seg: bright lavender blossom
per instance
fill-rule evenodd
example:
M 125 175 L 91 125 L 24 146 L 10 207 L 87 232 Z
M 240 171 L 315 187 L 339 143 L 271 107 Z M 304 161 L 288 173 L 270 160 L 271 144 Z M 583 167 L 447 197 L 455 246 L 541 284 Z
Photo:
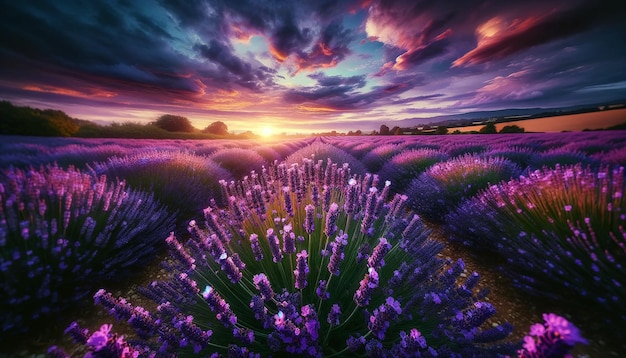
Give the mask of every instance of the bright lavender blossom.
M 553 358 L 570 356 L 569 353 L 576 344 L 588 344 L 587 340 L 582 337 L 578 328 L 566 319 L 553 313 L 543 313 L 544 324 L 537 323 L 531 326 L 529 334 L 524 337 L 524 341 L 523 348 L 517 352 L 520 358 Z
M 158 324 L 152 340 L 140 337 L 143 343 L 168 354 L 191 355 L 193 350 L 202 355 L 221 354 L 240 354 L 324 356 L 333 354 L 392 355 L 400 332 L 411 332 L 409 338 L 404 338 L 405 346 L 422 343 L 413 332 L 420 332 L 437 338 L 423 351 L 429 354 L 483 356 L 494 351 L 511 354 L 515 351 L 490 344 L 507 335 L 476 341 L 467 336 L 467 324 L 481 322 L 470 329 L 481 333 L 483 318 L 494 314 L 489 310 L 481 311 L 481 319 L 455 325 L 456 312 L 474 310 L 481 299 L 463 286 L 462 265 L 437 258 L 443 244 L 431 238 L 428 231 L 414 214 L 406 211 L 406 196 L 398 195 L 387 203 L 388 190 L 377 187 L 385 184 L 375 175 L 355 176 L 348 166 L 308 159 L 297 165 L 276 163 L 267 169 L 264 178 L 251 176 L 236 183 L 226 184 L 226 194 L 235 196 L 244 220 L 231 206 L 221 209 L 212 204 L 204 210 L 210 214 L 187 241 L 177 240 L 169 249 L 176 251 L 170 264 L 172 278 L 155 282 L 140 291 L 159 305 L 157 310 L 140 317 Z M 128 321 L 137 312 L 129 302 L 102 294 L 96 298 L 105 309 L 120 319 Z M 259 213 L 259 200 L 249 200 L 245 188 L 258 185 L 266 214 Z M 231 280 L 232 274 L 221 267 L 229 258 L 242 275 L 241 279 Z M 353 205 L 345 205 L 351 186 L 357 189 Z M 360 232 L 367 209 L 370 213 L 367 234 Z M 202 333 L 211 330 L 210 340 L 198 345 Z M 286 196 L 291 196 L 293 216 L 284 206 Z M 320 195 L 316 204 L 313 198 L 314 186 Z M 183 328 L 188 323 L 196 325 L 200 330 Z M 203 292 L 191 294 L 198 287 L 207 287 Z M 258 235 L 264 233 L 268 240 L 258 240 Z M 181 281 L 180 276 L 196 282 Z M 262 250 L 273 254 L 261 256 Z M 290 241 L 292 232 L 297 240 Z

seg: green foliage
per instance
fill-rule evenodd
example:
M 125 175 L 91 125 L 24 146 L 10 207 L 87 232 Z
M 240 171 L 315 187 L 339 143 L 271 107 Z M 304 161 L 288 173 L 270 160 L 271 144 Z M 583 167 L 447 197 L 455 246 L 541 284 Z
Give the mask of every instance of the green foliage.
M 203 132 L 218 135 L 222 135 L 224 136 L 229 134 L 227 125 L 224 122 L 220 121 L 216 121 L 207 126 L 203 131 Z
M 0 134 L 10 134 L 40 136 L 62 136 L 66 137 L 71 136 L 79 130 L 79 126 L 76 120 L 70 117 L 62 111 L 49 109 L 44 110 L 28 107 L 18 107 L 6 101 L 0 101 Z
M 494 123 L 489 123 L 480 129 L 479 133 L 482 134 L 496 134 L 497 132 L 496 128 Z
M 516 125 L 509 125 L 505 126 L 498 132 L 503 134 L 508 133 L 524 133 L 525 131 L 525 129 Z
M 174 132 L 194 132 L 195 129 L 188 118 L 181 116 L 166 114 L 159 117 L 154 123 L 154 125 L 167 131 Z
M 445 126 L 438 126 L 435 133 L 439 135 L 444 135 L 448 133 L 448 128 Z

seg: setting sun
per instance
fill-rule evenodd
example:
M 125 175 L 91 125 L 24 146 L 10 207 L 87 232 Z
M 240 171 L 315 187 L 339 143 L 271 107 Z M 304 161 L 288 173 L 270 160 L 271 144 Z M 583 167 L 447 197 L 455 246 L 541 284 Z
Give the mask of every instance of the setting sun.
M 274 133 L 274 132 L 272 128 L 273 127 L 265 126 L 261 128 L 260 135 L 264 137 L 269 137 L 273 135 Z

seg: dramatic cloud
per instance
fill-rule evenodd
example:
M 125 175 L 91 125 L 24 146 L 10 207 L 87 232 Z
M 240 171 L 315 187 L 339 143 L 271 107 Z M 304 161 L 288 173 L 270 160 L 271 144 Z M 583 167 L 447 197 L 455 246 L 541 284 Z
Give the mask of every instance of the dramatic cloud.
M 622 46 L 626 30 L 626 11 L 621 1 L 566 0 L 462 1 L 407 0 L 237 0 L 216 0 L 70 1 L 6 2 L 0 15 L 0 99 L 22 104 L 61 109 L 79 118 L 103 121 L 128 119 L 146 121 L 164 112 L 189 116 L 199 128 L 216 119 L 226 121 L 232 130 L 247 130 L 266 123 L 299 131 L 310 129 L 376 129 L 383 122 L 399 121 L 416 114 L 442 114 L 513 107 L 564 106 L 623 99 L 626 80 L 626 48 Z

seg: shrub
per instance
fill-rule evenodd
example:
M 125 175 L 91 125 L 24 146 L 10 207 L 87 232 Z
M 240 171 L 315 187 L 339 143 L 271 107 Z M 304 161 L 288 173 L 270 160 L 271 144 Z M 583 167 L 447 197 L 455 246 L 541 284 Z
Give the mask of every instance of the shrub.
M 570 165 L 581 164 L 584 166 L 598 166 L 598 162 L 594 159 L 581 152 L 555 149 L 538 155 L 530 163 L 530 168 L 535 169 L 540 169 L 544 167 L 553 168 L 559 165 Z
M 172 274 L 170 280 L 154 282 L 142 291 L 160 306 L 149 312 L 103 290 L 95 295 L 95 301 L 120 320 L 128 321 L 142 338 L 141 344 L 183 356 L 214 352 L 239 356 L 297 354 L 311 356 L 331 355 L 406 356 L 414 354 L 480 356 L 514 352 L 516 346 L 490 344 L 507 337 L 513 327 L 508 323 L 486 327 L 485 323 L 496 311 L 475 291 L 479 275 L 473 272 L 467 280 L 460 277 L 464 269 L 463 261 L 451 262 L 436 258 L 443 244 L 431 239 L 417 216 L 403 210 L 405 197 L 397 195 L 390 201 L 386 201 L 387 189 L 378 191 L 367 178 L 361 183 L 354 179 L 325 186 L 309 178 L 311 161 L 297 165 L 282 164 L 263 173 L 266 178 L 249 188 L 250 196 L 232 192 L 229 210 L 206 209 L 204 225 L 191 221 L 189 228 L 191 236 L 185 243 L 171 234 L 167 240 L 175 261 L 170 264 Z M 282 186 L 285 181 L 305 184 L 296 188 Z M 318 181 L 333 183 L 332 178 L 320 177 Z
M 485 144 L 475 143 L 468 142 L 470 143 L 460 142 L 453 142 L 446 146 L 445 146 L 444 150 L 447 152 L 450 157 L 454 157 L 473 154 L 480 154 L 486 151 L 488 148 Z
M 465 155 L 434 165 L 410 183 L 407 193 L 411 207 L 421 215 L 432 222 L 442 222 L 446 214 L 459 205 L 462 201 L 471 197 L 487 186 L 519 175 L 520 167 L 505 159 L 496 157 L 484 159 L 469 155 Z
M 45 169 L 24 171 L 15 169 L 5 171 L 0 186 L 0 267 L 2 271 L 0 285 L 0 321 L 2 325 L 2 339 L 27 331 L 35 320 L 55 316 L 90 293 L 93 286 L 108 280 L 115 280 L 136 266 L 154 257 L 159 238 L 155 233 L 173 229 L 174 218 L 149 194 L 127 189 L 124 182 L 109 184 L 104 176 L 96 178 L 72 168 L 65 170 L 48 165 Z
M 516 125 L 505 125 L 507 126 L 503 126 L 500 130 L 499 133 L 503 134 L 516 133 L 524 133 L 525 131 L 525 129 Z
M 218 135 L 224 136 L 229 134 L 227 125 L 223 122 L 221 121 L 217 121 L 210 124 L 205 128 L 204 127 L 203 132 Z
M 230 172 L 235 179 L 239 179 L 248 174 L 251 170 L 260 171 L 261 169 L 266 163 L 262 156 L 253 150 L 237 148 L 228 148 L 226 149 L 221 149 L 209 156 L 211 160 Z
M 361 161 L 362 163 L 370 173 L 374 173 L 378 172 L 385 163 L 387 161 L 393 156 L 398 153 L 402 149 L 396 144 L 384 144 L 373 149 L 363 157 Z
M 626 260 L 625 244 L 626 200 L 622 197 L 625 190 L 623 166 L 612 170 L 605 168 L 596 172 L 576 165 L 534 171 L 527 176 L 498 185 L 491 186 L 475 198 L 467 202 L 447 218 L 447 225 L 454 238 L 478 250 L 489 250 L 501 254 L 507 261 L 506 268 L 513 277 L 515 284 L 533 294 L 558 299 L 560 304 L 594 305 L 596 314 L 603 313 L 602 318 L 609 321 L 616 320 L 623 324 L 626 320 L 626 296 L 623 289 L 626 284 L 626 276 L 623 265 Z
M 90 168 L 97 175 L 104 174 L 108 176 L 123 179 L 132 187 L 154 192 L 161 202 L 173 210 L 179 210 L 179 218 L 181 222 L 201 214 L 203 209 L 209 204 L 211 199 L 215 198 L 220 205 L 225 205 L 225 201 L 220 195 L 219 180 L 230 180 L 232 177 L 228 171 L 204 157 L 197 156 L 186 152 L 170 151 L 160 151 L 151 149 L 122 157 L 112 157 L 108 161 L 94 163 Z
M 480 155 L 483 157 L 500 157 L 509 160 L 524 169 L 528 167 L 533 163 L 537 163 L 538 159 L 537 158 L 541 155 L 525 147 L 519 147 L 515 146 L 508 148 L 495 148 L 491 150 L 485 152 Z
M 154 123 L 155 126 L 170 132 L 194 132 L 195 129 L 188 118 L 181 116 L 166 114 L 159 117 Z
M 379 172 L 379 176 L 384 180 L 388 180 L 392 182 L 392 190 L 399 192 L 403 192 L 409 183 L 423 172 L 433 165 L 437 163 L 448 159 L 448 155 L 437 150 L 429 149 L 418 149 L 416 150 L 406 150 L 399 153 L 392 157 L 382 168 Z
M 327 144 L 316 142 L 300 149 L 294 152 L 284 160 L 288 164 L 302 162 L 304 158 L 308 159 L 315 158 L 315 160 L 321 160 L 325 163 L 329 160 L 339 165 L 348 164 L 348 165 L 353 174 L 364 174 L 366 171 L 365 167 L 355 158 L 346 152 L 330 144 Z

